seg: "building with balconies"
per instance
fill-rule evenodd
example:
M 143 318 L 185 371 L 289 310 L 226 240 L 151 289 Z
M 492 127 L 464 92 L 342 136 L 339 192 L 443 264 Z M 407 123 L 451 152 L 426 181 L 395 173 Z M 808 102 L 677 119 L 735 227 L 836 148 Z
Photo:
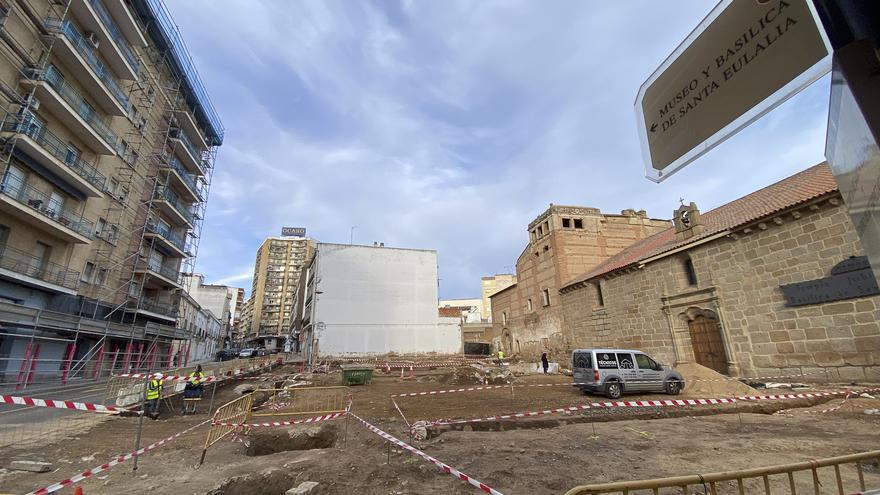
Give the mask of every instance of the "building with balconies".
M 12 6 L 0 1 L 5 56 L 0 59 L 0 97 L 4 102 L 0 123 L 0 323 L 5 335 L 0 341 L 0 384 L 13 379 L 21 387 L 38 380 L 65 379 L 73 376 L 97 378 L 113 370 L 156 369 L 175 364 L 175 351 L 194 334 L 179 327 L 182 272 L 192 273 L 217 149 L 223 143 L 224 129 L 175 25 L 161 0 L 23 0 Z
M 249 328 L 241 335 L 247 345 L 261 347 L 272 350 L 280 350 L 288 338 L 291 325 L 291 310 L 305 260 L 312 257 L 316 242 L 304 236 L 281 236 L 267 238 L 257 251 L 251 295 L 253 306 L 248 308 L 247 323 Z

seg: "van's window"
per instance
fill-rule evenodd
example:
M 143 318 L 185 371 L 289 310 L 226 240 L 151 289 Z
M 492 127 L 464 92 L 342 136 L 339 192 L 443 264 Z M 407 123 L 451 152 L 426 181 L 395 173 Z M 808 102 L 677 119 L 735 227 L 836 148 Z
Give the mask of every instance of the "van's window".
M 633 359 L 631 354 L 627 353 L 617 353 L 617 360 L 619 368 L 624 369 L 633 369 L 635 368 Z
M 613 353 L 597 353 L 597 365 L 599 369 L 617 369 L 618 365 Z
M 573 359 L 573 368 L 592 369 L 592 364 L 591 353 L 586 352 L 584 353 L 575 353 Z
M 636 354 L 635 357 L 639 368 L 642 369 L 654 370 L 657 366 L 655 361 L 646 355 L 642 354 Z

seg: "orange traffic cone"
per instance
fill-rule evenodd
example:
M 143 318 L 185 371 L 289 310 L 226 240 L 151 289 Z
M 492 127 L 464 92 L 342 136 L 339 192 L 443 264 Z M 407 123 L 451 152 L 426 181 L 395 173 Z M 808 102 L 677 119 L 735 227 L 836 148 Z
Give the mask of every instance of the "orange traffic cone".
M 78 486 L 75 488 L 74 495 L 83 495 L 83 490 L 81 486 Z

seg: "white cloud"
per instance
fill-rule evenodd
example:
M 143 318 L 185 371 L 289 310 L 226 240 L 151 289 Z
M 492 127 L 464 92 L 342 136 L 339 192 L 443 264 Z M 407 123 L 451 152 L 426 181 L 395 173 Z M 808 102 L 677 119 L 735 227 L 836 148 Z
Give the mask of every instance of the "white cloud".
M 612 213 L 625 208 L 647 209 L 654 217 L 668 217 L 682 196 L 706 211 L 822 160 L 828 80 L 805 92 L 659 186 L 644 179 L 632 104 L 639 85 L 714 5 L 696 0 L 676 5 L 675 10 L 656 2 L 503 1 L 385 2 L 250 2 L 195 0 L 169 3 L 227 128 L 227 141 L 220 150 L 197 266 L 211 278 L 246 283 L 242 265 L 251 262 L 263 237 L 278 234 L 281 226 L 305 226 L 317 240 L 348 242 L 351 225 L 357 225 L 354 241 L 439 250 L 442 297 L 469 297 L 479 293 L 479 276 L 510 270 L 526 241 L 525 225 L 551 203 L 590 205 Z

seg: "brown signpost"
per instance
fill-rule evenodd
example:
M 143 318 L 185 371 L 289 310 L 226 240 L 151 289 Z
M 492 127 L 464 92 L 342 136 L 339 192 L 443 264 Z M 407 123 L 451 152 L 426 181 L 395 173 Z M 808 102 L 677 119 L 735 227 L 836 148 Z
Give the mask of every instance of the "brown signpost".
M 640 88 L 636 104 L 647 177 L 659 182 L 712 148 L 820 77 L 830 70 L 829 44 L 817 22 L 811 3 L 806 0 L 727 0 L 720 3 Z

